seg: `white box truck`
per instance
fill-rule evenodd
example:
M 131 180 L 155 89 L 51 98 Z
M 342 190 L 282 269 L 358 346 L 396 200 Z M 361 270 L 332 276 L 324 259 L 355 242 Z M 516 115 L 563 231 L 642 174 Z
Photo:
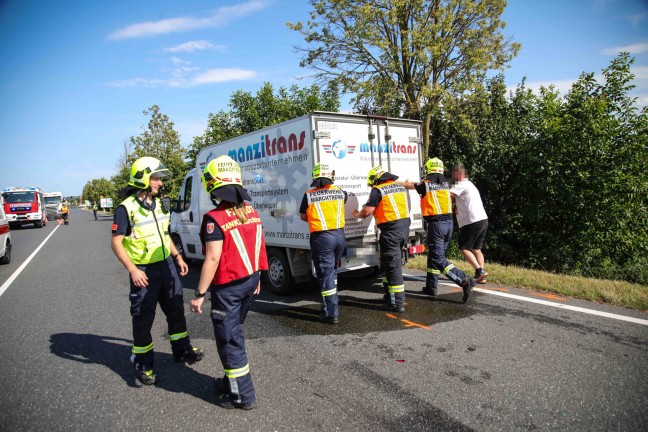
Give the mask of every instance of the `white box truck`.
M 214 207 L 201 182 L 203 169 L 211 159 L 227 154 L 241 165 L 243 186 L 247 189 L 262 220 L 270 268 L 264 276 L 266 285 L 272 292 L 283 295 L 291 293 L 296 283 L 303 282 L 314 276 L 310 253 L 308 224 L 299 218 L 299 209 L 304 192 L 310 188 L 313 165 L 317 162 L 328 163 L 335 171 L 335 184 L 349 193 L 345 211 L 346 248 L 339 272 L 379 267 L 378 235 L 373 217 L 359 220 L 351 216 L 351 211 L 361 207 L 368 198 L 367 173 L 374 166 L 379 165 L 403 179 L 419 180 L 421 171 L 421 130 L 419 121 L 371 116 L 320 112 L 315 112 L 207 147 L 198 154 L 194 167 L 186 176 L 171 217 L 171 233 L 176 248 L 189 259 L 204 259 L 199 234 L 202 216 Z M 408 191 L 411 222 L 410 242 L 403 252 L 404 260 L 409 253 L 422 252 L 425 236 L 419 198 L 415 191 Z

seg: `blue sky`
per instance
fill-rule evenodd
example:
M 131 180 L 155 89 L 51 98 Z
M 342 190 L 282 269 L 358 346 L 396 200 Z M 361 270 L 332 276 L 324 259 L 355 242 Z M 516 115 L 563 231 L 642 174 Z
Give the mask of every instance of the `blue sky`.
M 38 186 L 47 191 L 61 191 L 66 195 L 79 195 L 87 180 L 113 176 L 124 142 L 140 134 L 149 120 L 141 112 L 156 103 L 173 121 L 185 147 L 204 132 L 208 115 L 226 109 L 231 92 L 241 89 L 255 93 L 266 80 L 275 86 L 310 85 L 310 81 L 297 79 L 309 73 L 299 67 L 299 57 L 292 47 L 303 43 L 300 35 L 284 26 L 287 21 L 307 21 L 310 7 L 306 0 L 115 0 L 104 2 L 81 0 L 0 0 L 0 186 Z M 508 23 L 504 32 L 522 45 L 522 50 L 505 72 L 507 84 L 514 88 L 526 75 L 528 87 L 553 84 L 566 91 L 582 72 L 600 73 L 621 49 L 636 57 L 634 82 L 640 105 L 648 105 L 648 2 L 644 0 L 510 0 L 503 18 Z

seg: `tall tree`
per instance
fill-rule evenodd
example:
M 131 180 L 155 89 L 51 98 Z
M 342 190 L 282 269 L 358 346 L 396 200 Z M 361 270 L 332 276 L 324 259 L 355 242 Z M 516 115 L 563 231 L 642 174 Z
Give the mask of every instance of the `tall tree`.
M 130 141 L 133 146 L 133 151 L 128 157 L 128 168 L 137 159 L 141 157 L 148 156 L 154 157 L 160 160 L 171 172 L 171 177 L 164 182 L 167 195 L 175 196 L 179 193 L 182 181 L 187 167 L 183 157 L 185 151 L 180 142 L 180 138 L 178 133 L 174 128 L 174 123 L 170 121 L 167 115 L 160 113 L 160 109 L 158 105 L 153 105 L 147 110 L 143 110 L 144 116 L 151 116 L 146 129 L 145 127 L 139 136 L 131 136 Z
M 291 29 L 302 33 L 308 46 L 296 48 L 303 53 L 301 66 L 314 70 L 317 82 L 334 83 L 344 92 L 355 93 L 356 108 L 376 111 L 376 104 L 385 103 L 392 116 L 396 104 L 404 117 L 423 120 L 424 153 L 429 147 L 431 117 L 448 95 L 457 95 L 475 88 L 489 70 L 501 69 L 518 53 L 520 46 L 501 34 L 505 24 L 500 18 L 507 3 L 502 0 L 312 0 L 311 20 L 305 25 L 300 22 L 287 24 Z
M 340 104 L 338 94 L 334 86 L 323 90 L 317 84 L 309 87 L 301 87 L 294 85 L 289 88 L 281 87 L 276 92 L 271 84 L 267 82 L 254 94 L 240 90 L 231 93 L 229 105 L 232 109 L 228 112 L 222 111 L 209 115 L 207 128 L 203 136 L 195 137 L 193 142 L 189 149 L 189 160 L 194 160 L 201 149 L 210 145 L 301 116 L 313 111 L 338 111 Z
M 112 182 L 102 177 L 99 179 L 93 179 L 87 182 L 84 186 L 82 194 L 83 199 L 95 202 L 100 206 L 100 197 L 108 198 L 112 198 L 114 202 L 117 198 L 116 193 L 117 192 Z

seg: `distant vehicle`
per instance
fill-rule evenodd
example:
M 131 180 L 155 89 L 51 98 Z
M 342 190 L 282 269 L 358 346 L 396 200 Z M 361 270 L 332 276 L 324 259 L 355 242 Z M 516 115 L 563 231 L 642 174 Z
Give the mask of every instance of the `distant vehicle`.
M 52 220 L 61 218 L 61 206 L 63 201 L 63 197 L 61 192 L 48 192 L 43 194 L 46 212 L 47 219 Z
M 10 263 L 11 259 L 11 252 L 12 246 L 10 229 L 4 210 L 3 200 L 0 196 L 0 264 L 6 264 Z
M 4 200 L 3 208 L 10 227 L 19 227 L 26 224 L 33 224 L 36 228 L 41 228 L 46 225 L 47 221 L 42 190 L 37 187 L 22 188 L 12 187 L 3 189 L 2 196 Z

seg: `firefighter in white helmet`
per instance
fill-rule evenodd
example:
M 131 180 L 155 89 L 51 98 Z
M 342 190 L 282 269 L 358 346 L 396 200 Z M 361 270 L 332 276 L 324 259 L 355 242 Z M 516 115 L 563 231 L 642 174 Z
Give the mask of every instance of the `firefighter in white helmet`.
M 339 317 L 336 269 L 342 256 L 345 244 L 345 235 L 344 231 L 345 217 L 344 207 L 348 194 L 334 185 L 334 172 L 328 164 L 322 163 L 316 163 L 313 168 L 311 188 L 304 193 L 299 212 L 301 219 L 309 223 L 311 255 L 322 297 L 322 311 L 319 318 L 321 322 L 335 324 L 339 323 Z
M 224 378 L 215 380 L 215 388 L 218 395 L 217 405 L 227 409 L 238 408 L 247 410 L 258 406 L 246 351 L 242 327 L 254 295 L 258 295 L 260 291 L 260 272 L 268 268 L 263 229 L 257 211 L 244 201 L 252 201 L 242 185 L 240 166 L 228 156 L 221 156 L 208 163 L 204 170 L 202 180 L 206 191 L 210 196 L 215 208 L 204 215 L 200 233 L 205 255 L 205 259 L 195 297 L 191 302 L 191 310 L 196 313 L 202 313 L 202 305 L 206 292 L 211 289 L 211 316 L 218 351 L 224 371 Z
M 175 362 L 193 363 L 201 360 L 205 354 L 202 349 L 192 347 L 188 334 L 184 311 L 183 288 L 174 261 L 180 269 L 181 276 L 187 274 L 188 267 L 169 236 L 170 213 L 159 196 L 163 177 L 169 175 L 169 171 L 158 159 L 151 157 L 141 157 L 133 163 L 129 182 L 120 195 L 125 198 L 116 210 L 112 227 L 112 250 L 129 272 L 131 312 L 134 339 L 131 359 L 135 366 L 136 378 L 144 385 L 155 384 L 157 377 L 153 370 L 154 354 L 151 330 L 158 304 L 167 318 L 169 337 Z

